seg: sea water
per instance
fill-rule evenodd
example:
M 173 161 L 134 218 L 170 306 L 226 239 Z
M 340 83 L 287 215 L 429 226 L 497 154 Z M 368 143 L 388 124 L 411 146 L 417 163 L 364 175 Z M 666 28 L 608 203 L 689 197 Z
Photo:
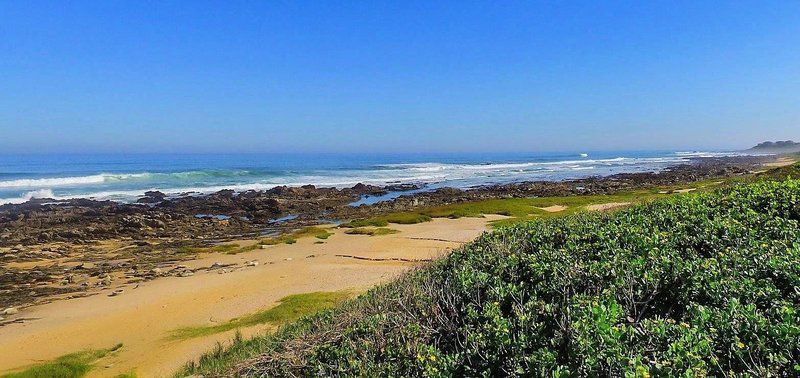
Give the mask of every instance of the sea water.
M 133 201 L 149 190 L 158 190 L 171 196 L 204 194 L 226 189 L 238 191 L 263 190 L 282 185 L 298 186 L 311 184 L 322 187 L 346 187 L 361 183 L 379 185 L 412 183 L 431 188 L 447 186 L 465 188 L 481 185 L 530 180 L 560 180 L 628 172 L 658 171 L 672 165 L 688 162 L 692 157 L 736 155 L 732 152 L 617 151 L 595 152 L 580 151 L 561 153 L 426 154 L 111 154 L 60 155 L 50 154 L 0 155 L 0 204 L 24 202 L 32 198 L 89 198 L 101 200 Z

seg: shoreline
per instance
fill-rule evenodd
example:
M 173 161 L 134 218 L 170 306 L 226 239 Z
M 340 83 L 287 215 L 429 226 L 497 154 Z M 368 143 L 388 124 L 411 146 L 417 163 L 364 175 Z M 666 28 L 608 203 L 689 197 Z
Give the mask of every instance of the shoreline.
M 300 239 L 294 244 L 280 244 L 235 255 L 206 254 L 179 264 L 198 271 L 194 275 L 183 277 L 163 277 L 138 283 L 126 283 L 96 290 L 90 296 L 41 304 L 21 309 L 20 316 L 34 320 L 0 326 L 0 349 L 8 351 L 0 356 L 0 372 L 20 368 L 32 363 L 87 349 L 108 347 L 120 343 L 124 344 L 118 355 L 105 358 L 91 374 L 101 376 L 126 373 L 134 369 L 143 376 L 168 375 L 190 360 L 212 348 L 216 342 L 230 340 L 235 332 L 226 332 L 196 339 L 173 341 L 168 339 L 169 333 L 182 327 L 215 324 L 272 306 L 287 295 L 313 292 L 346 290 L 357 294 L 379 283 L 387 281 L 419 264 L 399 261 L 395 259 L 423 260 L 435 258 L 455 247 L 470 241 L 488 229 L 488 221 L 503 218 L 492 216 L 486 218 L 440 219 L 420 224 L 391 226 L 401 232 L 391 235 L 377 236 L 349 235 L 339 229 L 332 230 L 333 235 L 322 244 L 315 244 L 315 238 Z M 266 330 L 270 326 L 258 326 L 243 330 L 246 335 Z M 341 255 L 344 250 L 351 256 L 368 257 L 373 261 Z M 108 296 L 120 289 L 124 290 L 121 295 Z
M 67 243 L 48 241 L 19 248 L 0 245 L 0 288 L 5 294 L 0 310 L 12 306 L 16 311 L 0 320 L 0 348 L 16 351 L 0 358 L 0 372 L 90 348 L 105 348 L 121 343 L 125 346 L 117 353 L 104 358 L 92 374 L 125 373 L 134 368 L 165 375 L 212 347 L 218 341 L 232 339 L 233 331 L 182 342 L 163 342 L 169 331 L 182 327 L 214 324 L 270 307 L 287 295 L 342 290 L 358 293 L 474 239 L 497 222 L 513 221 L 521 215 L 496 209 L 492 213 L 473 209 L 458 217 L 446 212 L 418 223 L 401 217 L 387 225 L 369 224 L 348 229 L 316 223 L 300 216 L 281 225 L 279 234 L 269 237 L 236 236 L 227 219 L 202 219 L 214 232 L 187 237 L 143 233 Z M 528 208 L 521 218 L 556 216 L 576 211 L 613 210 L 644 199 L 692 191 L 721 184 L 724 180 L 795 162 L 782 158 L 737 165 L 714 158 L 702 166 L 679 166 L 661 173 L 625 174 L 567 182 L 527 182 L 462 190 L 445 189 L 399 197 L 392 202 L 352 207 L 338 200 L 346 220 L 363 219 L 417 209 L 430 209 L 495 200 L 511 202 Z M 301 203 L 317 201 L 312 193 L 325 193 L 331 197 L 340 192 L 331 189 L 287 188 L 272 193 L 292 207 L 292 199 Z M 243 329 L 245 336 L 272 329 L 263 325 Z M 617 193 L 631 193 L 636 188 L 640 193 L 628 198 Z M 58 213 L 59 207 L 46 210 Z
M 697 158 L 694 164 L 676 166 L 657 173 L 622 174 L 566 181 L 536 181 L 478 187 L 467 190 L 444 188 L 399 196 L 391 201 L 359 206 L 348 205 L 361 197 L 391 190 L 408 190 L 410 186 L 375 187 L 361 184 L 345 189 L 306 187 L 279 187 L 268 191 L 238 193 L 223 191 L 212 195 L 151 202 L 160 196 L 152 192 L 136 205 L 105 201 L 73 200 L 58 204 L 48 204 L 42 201 L 10 206 L 0 206 L 0 293 L 0 309 L 80 295 L 91 288 L 107 286 L 120 281 L 141 281 L 155 278 L 151 271 L 163 265 L 192 259 L 198 250 L 211 249 L 227 241 L 250 238 L 269 238 L 292 233 L 296 230 L 324 223 L 341 222 L 440 206 L 493 199 L 606 195 L 656 187 L 667 187 L 752 173 L 782 161 L 777 157 Z M 225 216 L 197 218 L 197 214 L 225 214 Z

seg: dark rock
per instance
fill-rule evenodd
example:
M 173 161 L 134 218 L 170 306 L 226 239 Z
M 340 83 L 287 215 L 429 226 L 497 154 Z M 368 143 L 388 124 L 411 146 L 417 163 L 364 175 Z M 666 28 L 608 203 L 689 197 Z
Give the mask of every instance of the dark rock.
M 166 194 L 159 191 L 146 191 L 143 197 L 137 200 L 137 204 L 138 203 L 152 204 L 162 202 L 166 198 Z

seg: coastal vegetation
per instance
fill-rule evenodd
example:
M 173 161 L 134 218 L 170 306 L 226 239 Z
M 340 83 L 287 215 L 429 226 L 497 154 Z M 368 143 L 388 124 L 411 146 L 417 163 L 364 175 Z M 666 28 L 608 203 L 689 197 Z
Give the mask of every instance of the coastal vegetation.
M 298 239 L 306 237 L 313 237 L 324 240 L 333 235 L 331 232 L 324 228 L 316 226 L 309 226 L 288 234 L 284 234 L 277 237 L 260 240 L 257 244 L 260 245 L 293 244 Z
M 245 245 L 241 245 L 237 243 L 220 244 L 212 247 L 191 247 L 185 246 L 179 248 L 179 253 L 184 254 L 210 253 L 214 252 L 218 253 L 235 254 L 254 250 L 259 248 L 263 245 L 294 244 L 298 239 L 302 238 L 313 237 L 322 240 L 327 239 L 334 234 L 325 228 L 317 226 L 309 226 L 298 230 L 275 237 L 262 239 L 256 242 Z
M 176 340 L 193 338 L 264 324 L 277 325 L 296 320 L 303 316 L 336 306 L 350 296 L 350 292 L 316 292 L 292 295 L 282 298 L 277 306 L 219 324 L 208 326 L 187 327 L 176 330 L 169 337 Z
M 416 224 L 430 221 L 431 217 L 425 214 L 421 214 L 417 212 L 397 212 L 366 219 L 359 219 L 340 225 L 340 227 L 347 228 L 368 227 L 366 226 L 382 227 L 386 226 L 390 223 L 399 224 Z
M 499 210 L 519 220 L 534 216 L 540 219 L 494 230 L 442 259 L 334 308 L 289 324 L 273 334 L 247 340 L 237 339 L 230 347 L 218 349 L 186 367 L 180 374 L 226 375 L 232 373 L 263 376 L 307 375 L 496 376 L 550 375 L 559 376 L 741 376 L 795 376 L 800 372 L 800 180 L 769 181 L 796 171 L 796 165 L 763 177 L 763 182 L 733 185 L 716 190 L 662 198 L 658 192 L 642 193 L 642 203 L 614 212 L 584 212 L 587 199 L 560 198 L 549 202 L 525 200 L 440 209 L 422 215 L 469 216 Z M 556 217 L 534 209 L 560 204 L 575 212 Z M 612 202 L 634 202 L 634 198 L 624 196 Z
M 83 377 L 94 367 L 93 364 L 100 359 L 118 351 L 122 348 L 123 344 L 119 344 L 107 349 L 90 350 L 73 353 L 62 356 L 52 361 L 45 362 L 28 367 L 23 370 L 3 375 L 0 375 L 3 378 L 66 378 Z
M 389 215 L 351 221 L 340 226 L 345 228 L 376 227 L 384 227 L 391 223 L 402 224 L 410 224 L 426 222 L 434 218 L 447 218 L 454 219 L 466 217 L 482 217 L 486 215 L 502 215 L 510 218 L 495 221 L 491 224 L 496 227 L 505 226 L 531 220 L 567 215 L 587 210 L 588 206 L 612 203 L 636 203 L 666 197 L 667 191 L 651 190 L 640 190 L 610 195 L 594 195 L 551 197 L 513 198 L 491 199 L 479 201 L 465 202 L 419 209 L 403 213 L 393 213 Z M 555 206 L 565 208 L 558 211 L 548 211 Z
M 346 234 L 359 235 L 378 236 L 398 233 L 399 231 L 394 229 L 382 227 L 372 228 L 361 227 L 349 229 L 345 232 Z

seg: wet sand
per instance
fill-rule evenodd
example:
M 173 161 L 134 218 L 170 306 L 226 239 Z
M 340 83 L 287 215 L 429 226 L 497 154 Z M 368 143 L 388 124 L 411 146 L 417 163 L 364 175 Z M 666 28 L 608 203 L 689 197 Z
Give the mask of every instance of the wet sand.
M 502 217 L 495 216 L 483 218 L 439 219 L 417 225 L 389 225 L 401 233 L 381 236 L 348 235 L 339 230 L 321 245 L 316 238 L 304 238 L 291 245 L 281 244 L 235 255 L 211 254 L 183 263 L 191 268 L 208 267 L 215 263 L 234 264 L 221 275 L 220 270 L 200 271 L 189 277 L 166 277 L 141 283 L 116 286 L 88 297 L 57 301 L 23 309 L 19 316 L 37 319 L 0 328 L 0 372 L 55 358 L 65 354 L 93 348 L 108 348 L 118 343 L 125 344 L 120 352 L 99 361 L 89 375 L 103 377 L 135 371 L 140 377 L 169 376 L 187 362 L 210 350 L 218 342 L 225 342 L 233 338 L 234 331 L 193 339 L 177 341 L 167 339 L 171 331 L 183 327 L 217 324 L 276 305 L 279 300 L 287 295 L 321 291 L 347 290 L 355 294 L 393 278 L 413 267 L 415 263 L 396 261 L 372 261 L 337 255 L 385 259 L 395 258 L 421 260 L 436 258 L 449 250 L 473 239 L 486 230 L 488 221 Z M 245 336 L 269 330 L 269 326 L 256 326 L 242 331 Z M 124 290 L 121 295 L 110 297 L 109 293 L 118 289 Z M 258 266 L 246 266 L 246 261 L 258 261 Z

